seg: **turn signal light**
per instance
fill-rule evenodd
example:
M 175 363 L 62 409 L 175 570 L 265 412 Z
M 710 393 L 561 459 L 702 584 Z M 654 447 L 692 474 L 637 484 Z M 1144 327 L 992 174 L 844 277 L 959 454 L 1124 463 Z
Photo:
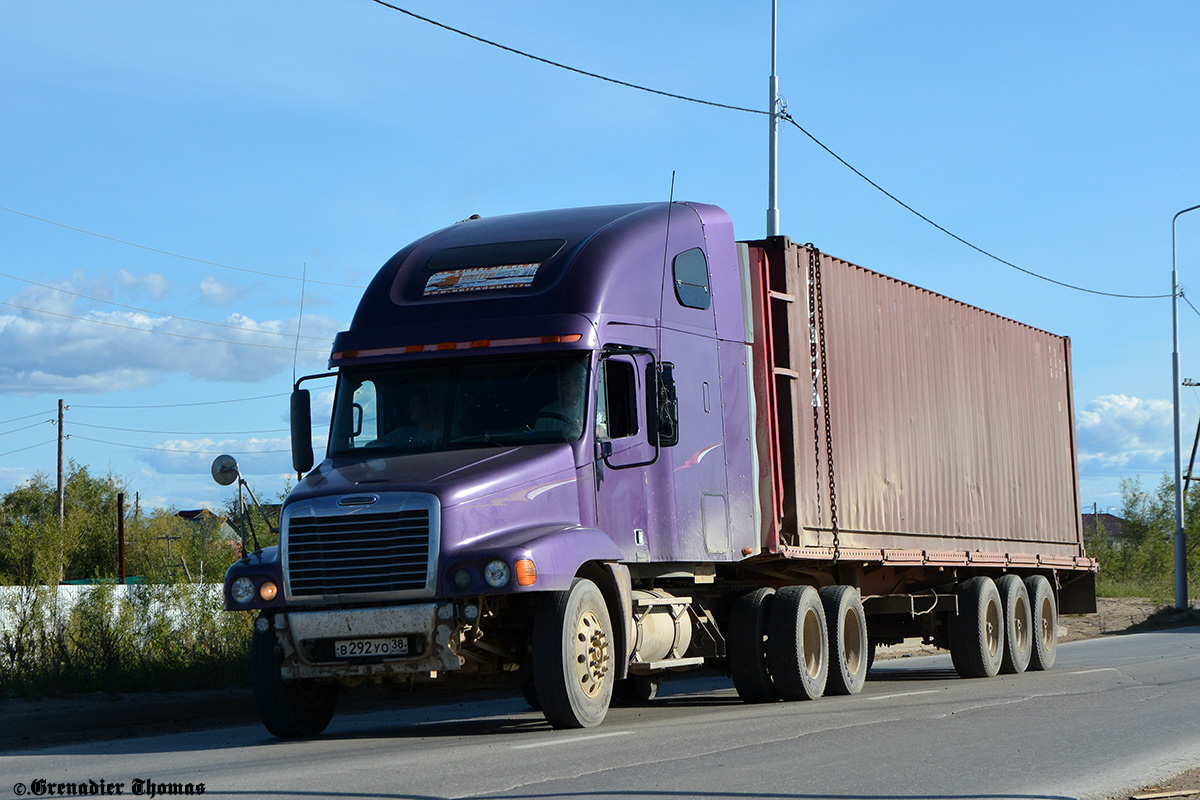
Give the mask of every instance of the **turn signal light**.
M 533 561 L 529 559 L 520 559 L 515 562 L 515 571 L 518 585 L 525 586 L 533 585 L 536 581 L 537 576 L 536 567 Z
M 266 581 L 259 586 L 259 595 L 262 600 L 268 602 L 272 601 L 276 597 L 278 590 L 277 585 L 270 581 Z

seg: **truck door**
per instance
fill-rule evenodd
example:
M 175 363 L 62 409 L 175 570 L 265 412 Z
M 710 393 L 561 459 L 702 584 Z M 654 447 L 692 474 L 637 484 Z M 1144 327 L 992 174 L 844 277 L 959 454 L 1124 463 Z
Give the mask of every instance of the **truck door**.
M 601 355 L 597 372 L 595 407 L 596 481 L 598 526 L 618 545 L 626 561 L 650 561 L 646 471 L 655 461 L 655 452 L 648 439 L 645 394 L 645 365 L 651 362 L 649 357 L 607 351 Z

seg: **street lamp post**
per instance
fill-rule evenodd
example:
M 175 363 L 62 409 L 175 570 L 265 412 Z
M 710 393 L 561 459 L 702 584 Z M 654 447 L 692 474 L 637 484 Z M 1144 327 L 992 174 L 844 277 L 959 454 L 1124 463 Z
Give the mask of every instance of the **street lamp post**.
M 1172 271 L 1173 367 L 1174 454 L 1176 523 L 1174 539 L 1175 591 L 1176 608 L 1182 610 L 1188 607 L 1186 535 L 1184 529 L 1184 499 L 1183 492 L 1180 417 L 1179 336 L 1178 309 L 1179 287 L 1176 259 L 1176 224 L 1179 217 L 1188 212 L 1200 209 L 1200 204 L 1178 212 L 1172 219 Z

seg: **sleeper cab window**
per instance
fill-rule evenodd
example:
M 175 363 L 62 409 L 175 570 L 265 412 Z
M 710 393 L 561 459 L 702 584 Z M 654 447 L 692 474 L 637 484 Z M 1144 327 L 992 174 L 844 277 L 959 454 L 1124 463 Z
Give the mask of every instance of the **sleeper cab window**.
M 707 264 L 703 251 L 699 248 L 693 248 L 677 255 L 674 261 L 674 270 L 673 275 L 676 294 L 681 305 L 698 309 L 708 309 L 711 302 Z

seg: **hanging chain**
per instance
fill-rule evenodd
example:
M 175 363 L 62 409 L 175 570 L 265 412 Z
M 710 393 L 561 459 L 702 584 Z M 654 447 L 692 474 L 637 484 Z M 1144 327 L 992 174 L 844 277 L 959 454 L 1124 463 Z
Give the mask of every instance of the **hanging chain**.
M 830 509 L 830 522 L 833 541 L 833 561 L 838 561 L 840 557 L 840 544 L 831 422 L 829 410 L 829 392 L 827 374 L 827 362 L 820 264 L 821 252 L 810 243 L 807 247 L 809 251 L 810 347 L 813 373 L 814 413 L 814 448 L 817 463 L 818 509 L 820 504 L 820 462 L 819 431 L 817 405 L 817 385 L 819 377 L 821 414 L 824 418 L 825 445 L 828 463 L 828 482 Z
M 810 402 L 812 409 L 814 458 L 815 470 L 817 519 L 815 524 L 819 527 L 822 521 L 821 486 L 821 466 L 819 408 L 821 400 L 818 384 L 820 377 L 820 369 L 818 343 L 816 280 L 815 272 L 817 264 L 815 247 L 810 243 L 806 246 L 809 251 L 809 260 L 807 277 L 809 320 L 811 392 Z

